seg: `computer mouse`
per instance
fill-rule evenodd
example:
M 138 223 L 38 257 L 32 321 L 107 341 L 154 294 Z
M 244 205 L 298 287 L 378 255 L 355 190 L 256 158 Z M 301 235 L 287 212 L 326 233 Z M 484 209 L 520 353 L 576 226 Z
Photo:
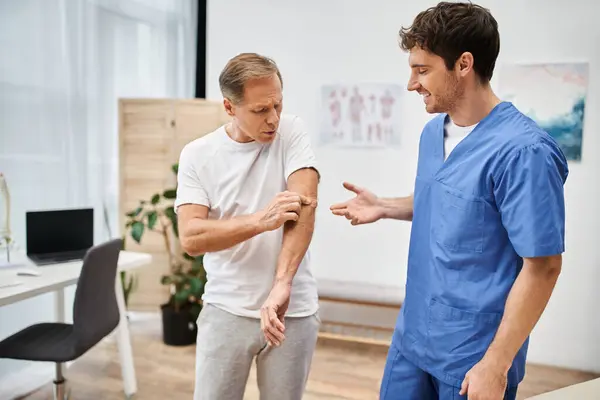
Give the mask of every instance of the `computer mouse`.
M 40 276 L 41 274 L 40 272 L 32 269 L 27 269 L 25 270 L 21 270 L 17 271 L 17 275 L 22 276 Z

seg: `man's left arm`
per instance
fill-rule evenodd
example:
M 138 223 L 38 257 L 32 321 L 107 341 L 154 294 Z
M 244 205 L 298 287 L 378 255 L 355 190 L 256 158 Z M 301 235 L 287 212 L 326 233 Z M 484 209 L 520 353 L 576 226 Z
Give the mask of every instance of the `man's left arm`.
M 564 246 L 565 212 L 563 187 L 568 174 L 567 163 L 559 150 L 546 144 L 538 143 L 522 149 L 515 154 L 496 178 L 494 193 L 503 224 L 516 253 L 523 259 L 523 266 L 510 291 L 506 300 L 502 319 L 492 342 L 483 357 L 466 375 L 459 394 L 468 394 L 469 399 L 502 399 L 507 386 L 508 373 L 519 350 L 536 325 L 547 305 L 561 271 Z
M 319 176 L 316 170 L 312 168 L 302 168 L 292 173 L 288 179 L 288 190 L 305 196 L 314 201 L 310 205 L 302 205 L 297 221 L 289 221 L 284 224 L 282 244 L 278 259 L 272 288 L 268 297 L 261 310 L 261 328 L 267 340 L 272 344 L 277 346 L 285 339 L 285 333 L 284 317 L 288 307 L 291 294 L 292 283 L 299 266 L 309 247 L 313 235 L 317 202 L 317 196 Z
M 288 191 L 303 195 L 314 201 L 311 205 L 307 205 L 302 207 L 297 221 L 288 221 L 284 226 L 282 245 L 277 264 L 275 279 L 275 284 L 282 284 L 290 286 L 298 268 L 310 244 L 313 235 L 318 194 L 318 188 L 319 176 L 316 170 L 312 168 L 303 168 L 291 174 L 288 180 Z

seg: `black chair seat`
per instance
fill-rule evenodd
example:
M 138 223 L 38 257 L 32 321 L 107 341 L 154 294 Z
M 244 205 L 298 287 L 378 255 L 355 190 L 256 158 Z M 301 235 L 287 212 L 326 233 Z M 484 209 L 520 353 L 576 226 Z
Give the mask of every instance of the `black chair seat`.
M 72 338 L 73 330 L 73 325 L 62 323 L 43 323 L 30 326 L 16 333 L 0 342 L 0 358 L 7 358 L 36 361 L 61 362 L 71 361 L 82 355 L 88 349 L 76 348 L 76 341 Z

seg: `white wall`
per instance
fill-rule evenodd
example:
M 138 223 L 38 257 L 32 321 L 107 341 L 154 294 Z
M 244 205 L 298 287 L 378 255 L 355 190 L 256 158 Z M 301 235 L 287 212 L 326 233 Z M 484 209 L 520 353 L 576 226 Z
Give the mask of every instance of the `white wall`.
M 600 212 L 597 206 L 600 182 L 600 120 L 595 111 L 600 107 L 600 27 L 596 21 L 600 7 L 595 0 L 549 1 L 496 0 L 480 2 L 492 11 L 499 23 L 501 35 L 501 53 L 497 63 L 590 60 L 590 78 L 584 136 L 583 162 L 570 164 L 571 174 L 566 186 L 567 206 L 567 251 L 564 257 L 564 270 L 547 310 L 532 335 L 529 361 L 600 372 L 600 313 L 596 310 L 600 300 L 600 252 L 596 232 L 600 224 Z M 230 0 L 209 2 L 208 19 L 208 44 L 207 97 L 221 100 L 217 76 L 227 60 L 238 53 L 252 51 L 274 57 L 284 74 L 285 111 L 301 115 L 316 136 L 319 119 L 320 85 L 330 83 L 376 82 L 406 83 L 409 73 L 407 58 L 396 45 L 399 27 L 409 25 L 418 12 L 435 3 L 431 1 L 392 2 L 387 0 L 373 0 L 369 5 L 363 0 L 343 0 L 288 2 Z M 398 150 L 335 150 L 317 147 L 323 173 L 317 227 L 312 247 L 315 273 L 320 278 L 395 285 L 401 288 L 405 280 L 410 224 L 387 220 L 371 226 L 352 227 L 344 220 L 332 217 L 327 209 L 331 203 L 346 199 L 349 195 L 340 185 L 344 179 L 366 186 L 382 196 L 402 196 L 411 192 L 416 166 L 417 143 L 421 129 L 430 116 L 425 113 L 419 97 L 411 93 L 405 96 L 402 147 Z M 339 228 L 339 240 L 332 239 Z M 566 13 L 573 13 L 576 17 L 568 18 Z

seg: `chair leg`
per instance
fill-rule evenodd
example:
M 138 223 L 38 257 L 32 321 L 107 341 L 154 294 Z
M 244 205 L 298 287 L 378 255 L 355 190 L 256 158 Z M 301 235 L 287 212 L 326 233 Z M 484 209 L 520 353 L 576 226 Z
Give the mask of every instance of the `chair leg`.
M 65 400 L 69 398 L 70 394 L 67 388 L 67 384 L 63 374 L 63 363 L 56 363 L 56 373 L 54 382 L 54 400 Z

